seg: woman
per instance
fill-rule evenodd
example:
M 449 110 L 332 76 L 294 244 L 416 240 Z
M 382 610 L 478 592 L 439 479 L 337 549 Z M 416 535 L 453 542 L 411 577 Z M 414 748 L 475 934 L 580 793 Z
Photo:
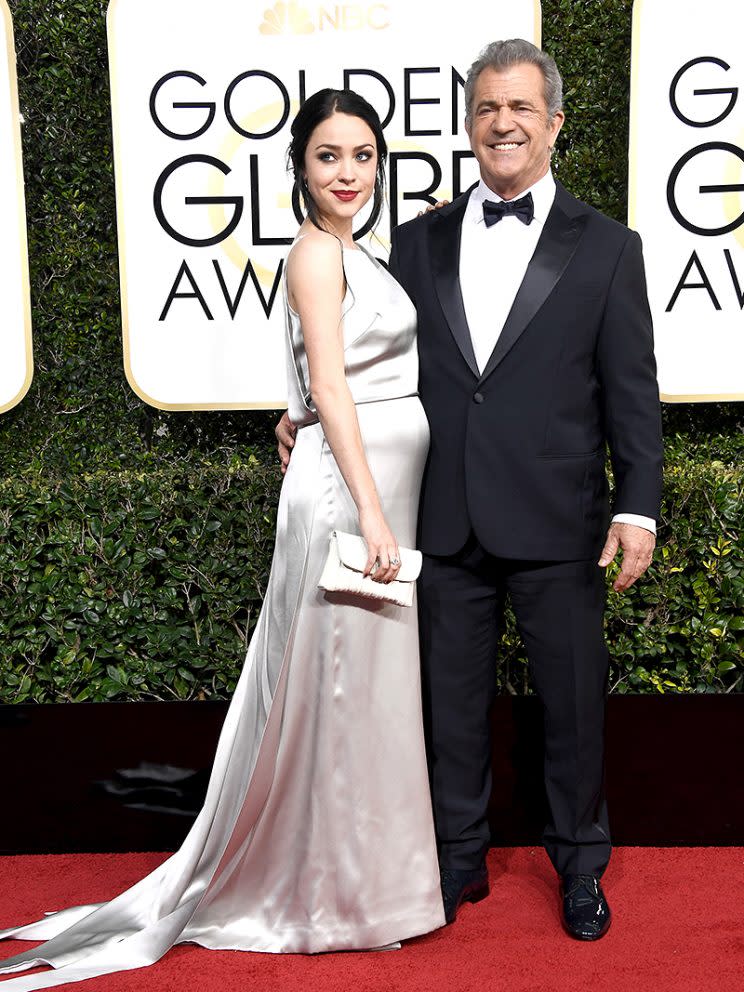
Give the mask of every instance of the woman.
M 414 308 L 383 267 L 353 243 L 352 219 L 372 197 L 374 216 L 381 210 L 386 146 L 378 117 L 366 101 L 350 91 L 324 90 L 309 98 L 293 122 L 290 160 L 307 215 L 285 265 L 290 417 L 300 427 L 279 502 L 275 552 L 265 601 L 220 739 L 205 804 L 180 850 L 150 875 L 106 905 L 76 907 L 1 935 L 47 943 L 2 963 L 5 973 L 50 963 L 57 970 L 3 982 L 3 992 L 25 992 L 153 963 L 177 942 L 194 942 L 210 948 L 282 952 L 312 952 L 380 947 L 437 928 L 444 923 L 422 734 L 416 612 L 376 600 L 322 592 L 318 587 L 332 530 L 360 532 L 368 546 L 367 572 L 379 583 L 390 582 L 398 573 L 401 546 L 413 546 L 420 481 L 428 444 L 428 426 L 418 399 Z

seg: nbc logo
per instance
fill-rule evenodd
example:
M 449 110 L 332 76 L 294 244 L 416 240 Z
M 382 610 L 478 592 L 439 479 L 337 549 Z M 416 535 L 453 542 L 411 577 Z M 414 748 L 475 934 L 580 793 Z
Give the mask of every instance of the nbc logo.
M 264 20 L 259 29 L 260 33 L 267 35 L 273 35 L 286 33 L 297 34 L 308 34 L 313 32 L 315 28 L 306 9 L 291 0 L 288 4 L 282 0 L 278 0 L 274 7 L 265 11 Z
M 384 30 L 390 26 L 389 9 L 386 4 L 380 3 L 365 5 L 355 3 L 323 7 L 319 7 L 313 11 L 293 1 L 277 0 L 273 7 L 265 10 L 263 21 L 258 29 L 262 35 L 278 35 L 287 34 L 304 35 L 319 31 L 331 31 Z

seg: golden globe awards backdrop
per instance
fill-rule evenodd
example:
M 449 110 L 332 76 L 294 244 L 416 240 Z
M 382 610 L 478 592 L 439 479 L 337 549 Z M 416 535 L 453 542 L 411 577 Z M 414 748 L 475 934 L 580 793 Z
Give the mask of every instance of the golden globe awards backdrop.
M 0 325 L 0 413 L 10 409 L 21 400 L 29 388 L 33 372 L 27 242 L 19 112 L 14 43 L 11 17 L 6 0 L 0 0 L 0 299 L 2 310 Z
M 380 113 L 390 148 L 389 174 L 390 211 L 368 243 L 379 257 L 387 257 L 390 225 L 414 217 L 430 198 L 454 196 L 478 177 L 464 130 L 463 82 L 468 67 L 484 44 L 497 38 L 521 36 L 540 44 L 540 0 L 514 0 L 484 7 L 479 0 L 463 0 L 443 18 L 418 0 L 349 3 L 243 0 L 111 0 L 108 15 L 125 365 L 131 387 L 150 404 L 169 409 L 261 408 L 285 406 L 284 331 L 281 297 L 282 259 L 299 225 L 285 164 L 291 120 L 305 97 L 324 87 L 350 87 L 362 93 Z
M 636 0 L 634 7 L 631 108 L 629 223 L 643 238 L 662 399 L 672 402 L 744 399 L 744 43 L 744 2 L 740 0 Z

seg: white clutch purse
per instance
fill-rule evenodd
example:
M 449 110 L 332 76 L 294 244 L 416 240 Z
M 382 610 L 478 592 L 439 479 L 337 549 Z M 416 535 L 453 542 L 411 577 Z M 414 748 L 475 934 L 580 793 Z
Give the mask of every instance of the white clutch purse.
M 416 579 L 420 573 L 422 565 L 422 554 L 418 550 L 399 548 L 401 563 L 397 579 L 387 584 L 375 582 L 371 577 L 363 575 L 368 556 L 367 545 L 361 536 L 334 530 L 330 536 L 329 553 L 318 586 L 326 591 L 355 594 L 404 606 L 412 606 Z

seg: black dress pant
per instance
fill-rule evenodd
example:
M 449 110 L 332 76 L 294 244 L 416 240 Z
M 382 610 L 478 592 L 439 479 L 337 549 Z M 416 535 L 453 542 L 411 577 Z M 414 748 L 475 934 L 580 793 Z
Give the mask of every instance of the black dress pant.
M 487 809 L 491 787 L 491 750 L 489 712 L 495 689 L 495 676 L 505 600 L 508 593 L 527 652 L 531 677 L 543 705 L 545 730 L 545 784 L 550 814 L 543 842 L 557 873 L 603 874 L 611 849 L 604 791 L 604 722 L 609 658 L 604 638 L 605 572 L 593 561 L 551 562 L 522 561 L 492 557 L 472 538 L 459 554 L 444 558 L 425 556 L 419 587 L 419 602 L 425 718 L 435 821 L 442 867 L 466 869 L 478 867 L 490 843 Z

